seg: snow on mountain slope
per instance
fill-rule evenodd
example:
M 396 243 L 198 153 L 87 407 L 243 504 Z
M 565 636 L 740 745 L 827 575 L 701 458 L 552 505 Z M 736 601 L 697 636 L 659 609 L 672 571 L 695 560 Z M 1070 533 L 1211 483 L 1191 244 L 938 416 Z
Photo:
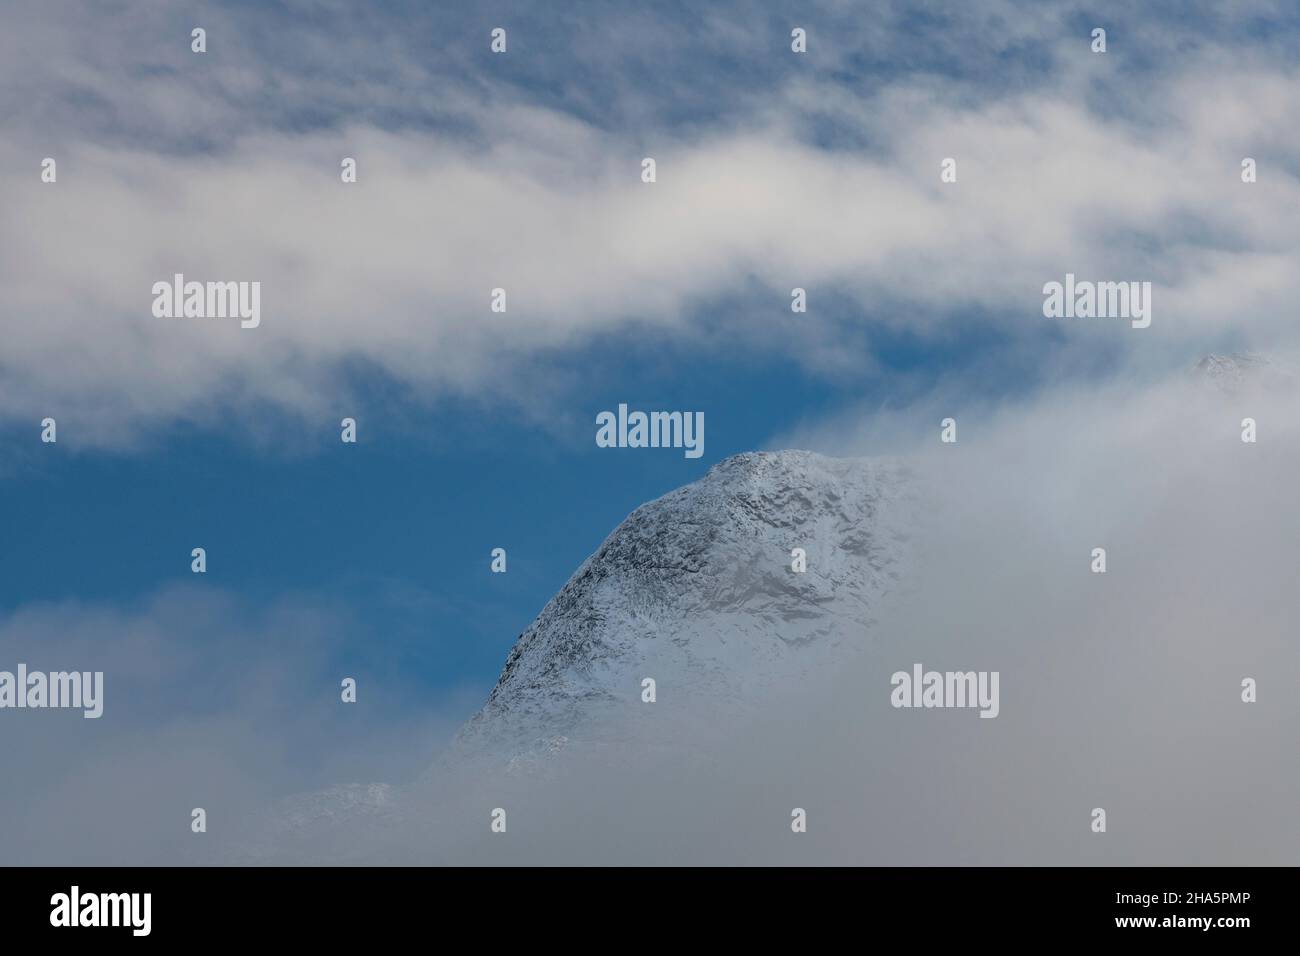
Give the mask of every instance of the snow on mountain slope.
M 512 753 L 527 763 L 548 751 L 598 740 L 642 704 L 642 678 L 654 678 L 659 702 L 688 700 L 721 717 L 759 704 L 771 685 L 832 661 L 842 641 L 864 642 L 878 604 L 904 574 L 912 512 L 911 481 L 903 468 L 886 460 L 841 460 L 801 451 L 743 453 L 715 465 L 703 478 L 635 509 L 578 570 L 518 639 L 486 704 L 462 729 L 455 749 Z M 792 550 L 806 551 L 807 572 L 792 571 Z
M 1190 371 L 1196 379 L 1214 389 L 1228 395 L 1234 395 L 1248 388 L 1281 389 L 1294 387 L 1297 383 L 1297 374 L 1289 364 L 1267 355 L 1253 352 L 1240 352 L 1224 355 L 1212 353 L 1201 358 Z

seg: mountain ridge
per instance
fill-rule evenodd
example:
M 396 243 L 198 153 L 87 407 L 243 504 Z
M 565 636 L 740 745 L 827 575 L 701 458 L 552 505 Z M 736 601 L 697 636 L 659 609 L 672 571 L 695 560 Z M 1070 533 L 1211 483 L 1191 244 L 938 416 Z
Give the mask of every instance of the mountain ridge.
M 763 689 L 804 667 L 825 664 L 848 634 L 860 639 L 878 604 L 896 585 L 904 570 L 911 517 L 910 472 L 889 458 L 840 459 L 794 450 L 737 454 L 716 464 L 701 478 L 634 509 L 577 570 L 518 638 L 488 699 L 457 735 L 456 749 L 550 748 L 596 722 L 641 703 L 642 680 L 652 678 L 659 689 L 712 699 L 729 711 L 743 710 L 760 697 Z M 796 547 L 806 553 L 806 571 L 792 570 Z

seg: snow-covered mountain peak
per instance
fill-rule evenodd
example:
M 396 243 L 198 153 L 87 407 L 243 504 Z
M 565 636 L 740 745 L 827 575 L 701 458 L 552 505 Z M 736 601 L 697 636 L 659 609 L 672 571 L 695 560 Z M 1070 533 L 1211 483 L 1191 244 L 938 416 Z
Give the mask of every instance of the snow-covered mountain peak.
M 461 746 L 531 752 L 556 750 L 556 741 L 589 738 L 642 703 L 643 680 L 653 678 L 659 698 L 701 701 L 728 711 L 755 703 L 769 685 L 826 662 L 842 641 L 863 641 L 879 602 L 894 587 L 905 566 L 911 511 L 910 480 L 900 465 L 877 459 L 835 459 L 804 451 L 743 453 L 716 464 L 704 477 L 634 510 L 580 567 L 519 638 L 487 703 L 460 733 Z
M 1297 379 L 1295 370 L 1285 363 L 1263 353 L 1251 352 L 1236 352 L 1228 354 L 1211 353 L 1200 359 L 1190 371 L 1195 378 L 1216 390 L 1228 394 L 1234 394 L 1248 388 L 1261 387 L 1267 389 L 1295 386 Z

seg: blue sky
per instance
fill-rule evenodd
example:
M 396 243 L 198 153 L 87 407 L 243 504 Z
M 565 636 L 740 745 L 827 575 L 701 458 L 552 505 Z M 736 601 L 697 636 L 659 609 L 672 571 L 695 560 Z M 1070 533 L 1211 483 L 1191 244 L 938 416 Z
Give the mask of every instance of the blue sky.
M 735 453 L 785 443 L 827 421 L 929 408 L 935 394 L 1013 404 L 1063 382 L 1166 373 L 1217 347 L 1291 345 L 1296 292 L 1294 215 L 1300 152 L 1294 121 L 1298 28 L 1286 5 L 961 4 L 946 12 L 822 2 L 771 12 L 758 4 L 687 5 L 383 4 L 157 4 L 135 0 L 110 15 L 95 4 L 17 4 L 0 44 L 2 89 L 0 276 L 7 291 L 0 356 L 0 614 L 12 625 L 42 606 L 147 614 L 154 596 L 178 587 L 232 595 L 273 646 L 270 611 L 290 597 L 338 621 L 344 636 L 318 664 L 323 674 L 362 673 L 383 684 L 390 709 L 414 713 L 447 703 L 453 724 L 490 688 L 515 637 L 626 513 Z M 1069 271 L 1155 280 L 1160 311 L 1146 336 L 1043 321 L 1039 286 Z M 266 319 L 258 331 L 160 323 L 149 314 L 149 283 L 174 272 L 264 282 Z M 705 412 L 705 454 L 596 449 L 594 415 L 619 405 Z M 1243 194 L 1237 166 L 1246 154 L 1261 158 L 1261 183 Z M 937 163 L 951 153 L 962 164 L 958 185 L 941 193 Z M 487 290 L 502 282 L 512 292 L 508 317 L 487 312 Z M 361 179 L 351 194 L 338 181 L 339 156 L 357 156 Z M 660 182 L 647 188 L 636 179 L 643 155 L 658 157 Z M 488 53 L 489 29 L 509 28 L 508 54 Z M 809 29 L 809 54 L 788 52 L 792 25 Z M 358 418 L 358 445 L 338 442 L 339 418 Z M 43 415 L 59 419 L 58 445 L 38 443 Z M 1109 29 L 1109 53 L 1088 52 L 1093 25 Z M 790 314 L 791 287 L 808 288 L 809 314 Z M 45 155 L 60 160 L 57 186 L 38 182 Z M 207 576 L 189 574 L 189 550 L 207 548 Z M 209 53 L 189 52 L 193 25 L 209 29 Z M 489 574 L 489 551 L 508 549 L 509 573 Z
M 1018 368 L 1003 339 L 991 335 L 925 343 L 906 333 L 863 332 L 860 359 L 868 373 L 818 376 L 776 355 L 693 353 L 662 337 L 620 335 L 560 361 L 570 419 L 558 433 L 529 422 L 511 408 L 451 399 L 430 408 L 397 398 L 383 376 L 356 374 L 355 399 L 304 435 L 302 424 L 272 417 L 251 435 L 232 420 L 222 427 L 179 426 L 127 450 L 84 449 L 68 422 L 54 447 L 31 443 L 30 429 L 7 428 L 6 441 L 25 448 L 10 460 L 8 528 L 0 559 L 4 613 L 36 601 L 138 605 L 154 593 L 178 585 L 218 589 L 263 606 L 288 593 L 346 614 L 350 638 L 332 663 L 342 672 L 378 674 L 414 706 L 431 692 L 471 689 L 486 694 L 517 636 L 599 542 L 636 506 L 700 476 L 727 455 L 769 446 L 773 437 L 855 405 L 898 410 L 948 372 L 984 363 L 1014 373 L 978 380 L 968 388 L 971 398 L 1004 399 L 1036 387 L 1034 368 Z M 599 449 L 594 445 L 595 415 L 622 402 L 642 409 L 692 409 L 706 413 L 705 455 L 689 460 L 678 450 Z M 338 418 L 357 417 L 361 439 L 355 446 L 339 442 Z M 509 552 L 508 574 L 490 574 L 490 550 L 500 545 Z M 202 579 L 189 572 L 191 548 L 207 550 L 208 570 Z M 757 321 L 798 323 L 776 302 Z M 293 449 L 274 448 L 276 426 L 294 433 Z M 1050 350 L 1053 330 L 1044 327 L 1040 345 Z
M 543 432 L 509 411 L 456 402 L 434 409 L 395 408 L 382 394 L 340 410 L 359 419 L 359 444 L 343 445 L 334 417 L 321 422 L 313 445 L 287 452 L 256 445 L 237 429 L 184 428 L 130 451 L 76 451 L 77 436 L 64 427 L 59 444 L 25 452 L 6 482 L 11 507 L 0 562 L 5 613 L 32 602 L 134 603 L 169 585 L 198 583 L 265 603 L 288 591 L 347 609 L 355 620 L 353 642 L 338 665 L 358 664 L 395 680 L 413 694 L 459 686 L 490 687 L 515 637 L 601 540 L 637 505 L 696 478 L 722 457 L 764 446 L 772 436 L 852 402 L 891 403 L 881 375 L 826 383 L 775 357 L 695 360 L 664 343 L 640 353 L 616 341 L 583 357 L 584 363 L 630 352 L 570 395 L 577 415 L 563 434 Z M 706 416 L 705 455 L 689 460 L 678 450 L 597 449 L 594 442 L 596 412 L 622 403 L 638 408 L 701 410 Z M 938 348 L 915 350 L 902 341 L 893 357 L 900 368 L 916 366 L 928 376 L 953 359 Z M 201 580 L 189 572 L 191 547 L 206 547 L 209 570 Z M 490 574 L 488 553 L 498 545 L 508 550 L 509 572 Z M 12 428 L 6 437 L 15 444 L 27 438 Z

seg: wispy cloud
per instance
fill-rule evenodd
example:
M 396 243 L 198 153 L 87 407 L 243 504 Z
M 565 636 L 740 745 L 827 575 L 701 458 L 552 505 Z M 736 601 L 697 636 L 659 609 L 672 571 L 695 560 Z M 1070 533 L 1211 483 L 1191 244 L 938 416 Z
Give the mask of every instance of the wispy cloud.
M 31 670 L 104 672 L 104 714 L 89 722 L 78 711 L 6 710 L 0 728 L 6 780 L 0 810 L 13 827 L 5 852 L 5 863 L 136 863 L 215 859 L 277 798 L 345 780 L 405 779 L 422 772 L 480 696 L 475 692 L 443 692 L 436 701 L 357 652 L 347 611 L 316 598 L 282 598 L 261 607 L 222 592 L 187 587 L 164 589 L 134 604 L 65 602 L 28 604 L 0 619 L 0 671 L 25 663 Z M 211 826 L 208 840 L 190 833 L 190 810 L 207 809 Z M 342 677 L 357 678 L 360 704 L 344 705 L 339 697 Z
M 129 42 L 124 33 L 148 8 L 140 4 L 104 37 L 60 30 L 29 10 L 7 43 L 45 49 L 46 66 L 6 57 L 18 107 L 0 156 L 8 170 L 0 245 L 7 328 L 0 364 L 0 408 L 10 421 L 59 412 L 81 424 L 80 440 L 119 444 L 138 428 L 194 420 L 215 424 L 224 410 L 259 407 L 316 417 L 337 397 L 345 368 L 368 367 L 427 399 L 454 393 L 527 404 L 563 400 L 544 379 L 548 360 L 588 349 L 595 337 L 652 328 L 700 347 L 790 351 L 815 371 L 839 346 L 870 360 L 855 336 L 862 327 L 900 328 L 938 342 L 977 321 L 993 332 L 1047 346 L 1040 287 L 1067 272 L 1155 283 L 1155 326 L 1139 335 L 1084 322 L 1049 331 L 1072 346 L 1173 354 L 1230 337 L 1268 346 L 1291 341 L 1297 236 L 1285 211 L 1300 199 L 1300 139 L 1286 116 L 1298 79 L 1266 42 L 1202 46 L 1178 57 L 1136 22 L 1160 67 L 1138 91 L 1115 85 L 1113 73 L 1135 68 L 1120 35 L 1113 54 L 1092 55 L 1067 12 L 906 25 L 898 8 L 886 24 L 906 47 L 915 31 L 953 41 L 953 70 L 918 72 L 898 63 L 866 89 L 848 72 L 888 53 L 869 20 L 853 35 L 820 36 L 806 61 L 793 55 L 772 19 L 713 13 L 707 46 L 735 48 L 763 65 L 736 83 L 726 60 L 698 65 L 735 112 L 693 119 L 650 109 L 641 126 L 596 120 L 563 90 L 548 96 L 535 70 L 571 82 L 577 68 L 604 80 L 628 65 L 628 35 L 601 20 L 541 49 L 525 28 L 506 57 L 466 51 L 446 62 L 420 56 L 394 30 L 402 17 L 372 14 L 338 49 L 323 44 L 343 8 L 316 19 L 292 5 L 277 13 L 303 30 L 283 37 L 284 57 L 268 58 L 242 12 L 213 12 L 211 54 L 188 52 L 188 24 L 172 15 Z M 246 332 L 218 320 L 153 318 L 150 286 L 180 271 L 193 278 L 261 281 L 263 326 Z M 1015 51 L 1033 34 L 1053 68 L 1030 84 L 972 83 L 961 64 Z M 781 314 L 794 285 L 810 289 L 803 336 L 739 311 L 758 288 Z M 677 67 L 699 46 L 663 15 L 645 33 L 650 49 L 678 37 Z M 40 184 L 38 162 L 51 153 L 59 160 L 59 183 Z M 360 183 L 345 187 L 338 176 L 342 156 L 358 158 Z M 637 178 L 642 155 L 659 160 L 659 182 L 649 187 Z M 1248 154 L 1260 162 L 1260 182 L 1243 185 L 1238 164 Z M 940 185 L 938 162 L 957 158 L 959 182 Z M 507 288 L 509 313 L 489 313 L 489 292 Z M 818 13 L 836 24 L 849 16 L 832 4 Z M 628 103 L 649 93 L 614 84 Z M 850 307 L 818 309 L 833 294 Z

